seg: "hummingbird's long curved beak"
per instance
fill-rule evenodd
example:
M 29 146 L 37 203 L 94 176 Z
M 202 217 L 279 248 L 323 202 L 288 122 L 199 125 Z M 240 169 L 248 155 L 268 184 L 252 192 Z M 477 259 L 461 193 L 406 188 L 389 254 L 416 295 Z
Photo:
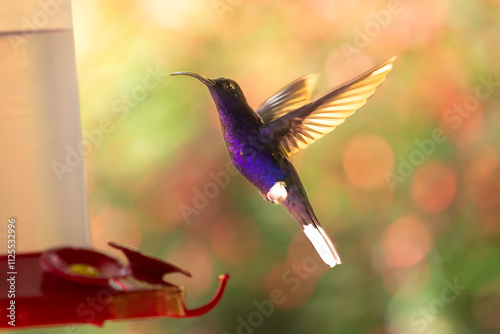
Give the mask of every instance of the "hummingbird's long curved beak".
M 190 72 L 174 72 L 176 73 L 172 73 L 171 76 L 180 75 L 184 75 L 193 77 L 199 80 L 204 84 L 208 86 L 215 86 L 216 84 L 214 80 L 212 79 L 210 79 L 196 73 Z

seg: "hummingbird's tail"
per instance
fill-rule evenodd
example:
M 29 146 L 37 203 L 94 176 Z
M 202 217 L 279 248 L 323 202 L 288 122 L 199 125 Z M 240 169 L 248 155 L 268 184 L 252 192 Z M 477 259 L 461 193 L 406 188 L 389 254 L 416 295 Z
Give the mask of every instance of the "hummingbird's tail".
M 342 260 L 330 239 L 326 234 L 321 226 L 314 213 L 309 203 L 300 203 L 304 205 L 289 207 L 285 206 L 288 210 L 300 224 L 304 232 L 322 259 L 327 264 L 331 267 L 342 263 Z

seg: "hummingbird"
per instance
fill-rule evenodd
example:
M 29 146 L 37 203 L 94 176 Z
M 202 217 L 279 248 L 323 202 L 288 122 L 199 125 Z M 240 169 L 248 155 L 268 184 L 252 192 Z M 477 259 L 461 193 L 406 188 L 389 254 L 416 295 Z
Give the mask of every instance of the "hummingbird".
M 392 68 L 395 56 L 352 80 L 339 86 L 321 97 L 311 101 L 314 78 L 311 74 L 296 80 L 272 96 L 255 111 L 248 103 L 242 90 L 236 81 L 225 78 L 211 79 L 193 72 L 177 72 L 170 74 L 189 76 L 197 79 L 207 87 L 216 106 L 225 143 L 231 160 L 236 169 L 251 183 L 255 186 L 267 201 L 280 204 L 294 217 L 313 246 L 324 262 L 331 267 L 343 262 L 332 242 L 319 223 L 300 178 L 291 161 L 291 156 L 333 130 L 364 105 Z

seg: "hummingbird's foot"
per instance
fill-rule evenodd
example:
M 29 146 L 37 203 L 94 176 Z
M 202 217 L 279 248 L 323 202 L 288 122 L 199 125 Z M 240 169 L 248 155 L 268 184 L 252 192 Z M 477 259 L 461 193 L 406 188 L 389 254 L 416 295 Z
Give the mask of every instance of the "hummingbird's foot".
M 286 200 L 287 196 L 287 191 L 285 187 L 285 182 L 281 181 L 275 183 L 268 192 L 266 197 L 268 198 L 266 199 L 272 203 L 280 203 Z

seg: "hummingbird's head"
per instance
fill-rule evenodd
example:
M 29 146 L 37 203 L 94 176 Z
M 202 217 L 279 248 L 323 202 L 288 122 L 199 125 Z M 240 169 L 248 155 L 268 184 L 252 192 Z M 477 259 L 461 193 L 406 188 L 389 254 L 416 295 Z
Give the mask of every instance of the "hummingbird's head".
M 170 75 L 185 75 L 193 77 L 197 79 L 207 86 L 218 110 L 227 110 L 230 108 L 236 107 L 240 105 L 247 105 L 247 102 L 242 90 L 234 80 L 224 78 L 210 79 L 198 74 L 191 72 L 176 72 Z

